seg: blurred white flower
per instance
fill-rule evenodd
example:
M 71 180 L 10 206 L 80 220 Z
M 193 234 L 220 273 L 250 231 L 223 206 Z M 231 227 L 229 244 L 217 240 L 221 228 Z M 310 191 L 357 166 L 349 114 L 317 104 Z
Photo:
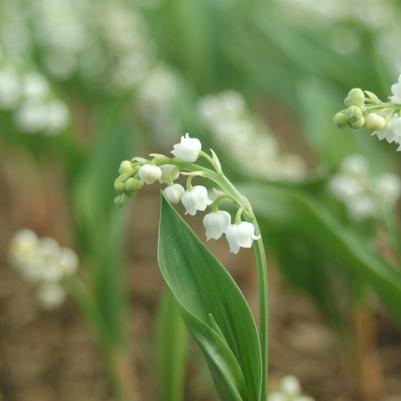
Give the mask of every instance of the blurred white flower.
M 180 143 L 174 145 L 171 153 L 177 158 L 187 162 L 195 162 L 198 158 L 201 151 L 202 146 L 200 141 L 196 138 L 190 138 L 188 132 L 186 135 L 181 137 Z
M 62 284 L 63 279 L 76 273 L 78 266 L 78 258 L 74 251 L 68 248 L 61 248 L 57 242 L 53 239 L 48 237 L 40 238 L 31 230 L 27 229 L 22 229 L 16 232 L 10 243 L 9 252 L 9 260 L 13 267 L 27 280 L 39 285 L 37 297 L 43 307 L 50 309 L 58 305 L 63 301 L 65 294 Z
M 0 66 L 0 109 L 7 110 L 13 109 L 17 104 L 20 98 L 21 90 L 21 84 L 19 76 L 14 69 L 9 66 L 4 66 Z
M 401 75 L 400 75 L 397 83 L 393 84 L 391 88 L 392 95 L 391 98 L 391 102 L 394 104 L 401 104 Z
M 206 209 L 212 202 L 209 198 L 207 188 L 203 186 L 198 185 L 193 187 L 192 189 L 186 191 L 182 197 L 181 201 L 184 206 L 186 210 L 185 214 L 190 214 L 188 215 L 194 216 L 197 211 L 205 211 Z
M 42 284 L 38 287 L 37 297 L 38 301 L 42 308 L 48 310 L 52 310 L 60 306 L 64 302 L 66 294 L 63 288 L 59 284 L 52 282 L 46 282 Z
M 220 238 L 228 229 L 231 223 L 231 215 L 226 211 L 214 211 L 216 212 L 211 212 L 205 215 L 203 219 L 203 225 L 206 232 L 206 236 L 207 240 L 213 239 L 216 240 Z
M 376 176 L 372 175 L 367 162 L 362 155 L 354 154 L 345 158 L 341 164 L 340 172 L 332 177 L 329 183 L 329 187 L 334 196 L 341 201 L 345 203 L 349 216 L 355 220 L 363 220 L 369 218 L 377 217 L 382 207 L 388 208 L 393 207 L 401 195 L 401 181 L 399 177 L 394 174 L 386 173 Z
M 299 381 L 296 377 L 290 375 L 284 377 L 281 381 L 277 390 L 270 393 L 268 397 L 269 401 L 315 401 L 311 397 L 303 395 L 301 392 L 301 387 Z
M 226 238 L 229 244 L 230 251 L 235 254 L 239 252 L 240 248 L 251 248 L 254 240 L 256 240 L 261 237 L 255 234 L 255 228 L 253 224 L 249 222 L 242 222 L 239 224 L 233 224 L 228 227 L 225 233 Z
M 185 192 L 185 190 L 183 186 L 179 184 L 173 184 L 165 188 L 163 192 L 168 201 L 174 204 L 176 204 L 180 202 Z
M 181 123 L 176 110 L 176 106 L 179 88 L 179 82 L 177 76 L 171 69 L 164 65 L 160 65 L 151 70 L 140 84 L 137 95 L 137 103 L 139 115 L 150 132 L 154 136 L 158 143 L 167 144 L 171 144 L 177 137 L 177 133 L 181 131 Z
M 214 96 L 210 95 L 201 98 L 198 104 L 198 114 L 213 135 L 216 141 L 241 169 L 255 176 L 273 179 L 299 179 L 305 176 L 306 172 L 305 163 L 298 155 L 281 153 L 277 142 L 264 123 L 250 114 L 243 98 L 239 93 L 232 90 L 228 90 Z
M 40 101 L 44 99 L 49 96 L 50 92 L 49 86 L 45 78 L 41 74 L 33 72 L 29 72 L 23 76 L 22 81 L 22 95 L 26 101 Z
M 19 130 L 25 133 L 34 133 L 42 131 L 46 128 L 48 114 L 46 105 L 41 102 L 23 102 L 14 115 L 14 119 L 17 126 Z
M 144 164 L 146 165 L 141 166 L 138 172 L 139 177 L 142 183 L 150 185 L 161 179 L 162 175 L 162 170 L 157 166 L 149 164 Z
M 284 377 L 281 381 L 280 386 L 281 391 L 288 395 L 288 396 L 293 397 L 298 396 L 301 392 L 301 387 L 298 379 L 294 376 L 289 375 Z

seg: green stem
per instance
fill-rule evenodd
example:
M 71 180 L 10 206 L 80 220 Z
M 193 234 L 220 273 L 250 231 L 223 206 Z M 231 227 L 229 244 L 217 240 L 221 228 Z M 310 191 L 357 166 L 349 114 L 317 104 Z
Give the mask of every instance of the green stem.
M 263 401 L 267 400 L 268 368 L 268 339 L 269 321 L 268 298 L 268 279 L 266 257 L 262 236 L 254 242 L 254 251 L 256 259 L 258 280 L 259 304 L 259 338 L 261 351 L 262 369 L 262 377 L 261 400 Z M 255 216 L 252 221 L 255 226 L 257 234 L 260 235 L 260 230 Z

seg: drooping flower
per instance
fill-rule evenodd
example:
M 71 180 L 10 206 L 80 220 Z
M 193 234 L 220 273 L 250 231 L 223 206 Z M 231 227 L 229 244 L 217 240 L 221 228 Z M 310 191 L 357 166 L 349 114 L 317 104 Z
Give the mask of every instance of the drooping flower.
M 235 254 L 239 252 L 240 248 L 251 248 L 254 240 L 260 239 L 260 236 L 255 234 L 255 228 L 253 224 L 249 222 L 242 222 L 239 224 L 234 224 L 229 226 L 225 234 L 226 237 L 229 244 L 230 251 Z
M 176 157 L 184 161 L 189 162 L 194 162 L 198 159 L 202 146 L 200 141 L 196 138 L 190 138 L 188 132 L 186 135 L 181 137 L 180 143 L 174 145 L 173 149 L 171 153 Z
M 159 181 L 162 183 L 169 184 L 171 180 L 172 181 L 176 180 L 179 176 L 179 169 L 174 165 L 170 164 L 167 164 L 160 166 L 161 172 L 162 170 L 162 175 Z
M 159 180 L 162 176 L 162 170 L 157 166 L 149 164 L 144 164 L 146 165 L 141 166 L 138 172 L 139 177 L 142 183 L 147 184 L 149 185 L 154 183 Z
M 205 215 L 203 219 L 203 224 L 206 231 L 206 236 L 207 240 L 213 239 L 216 240 L 220 238 L 228 229 L 231 223 L 231 215 L 226 211 L 215 211 L 217 212 L 212 212 Z
M 393 84 L 391 88 L 392 95 L 391 98 L 391 103 L 396 104 L 401 104 L 401 75 L 400 75 L 397 83 Z
M 193 188 L 185 192 L 182 198 L 182 203 L 186 210 L 186 214 L 190 214 L 191 216 L 195 215 L 197 211 L 203 211 L 213 202 L 209 198 L 207 188 L 203 186 L 194 186 Z
M 172 184 L 164 189 L 163 193 L 168 201 L 174 204 L 176 204 L 180 202 L 185 192 L 185 190 L 183 186 L 179 184 Z

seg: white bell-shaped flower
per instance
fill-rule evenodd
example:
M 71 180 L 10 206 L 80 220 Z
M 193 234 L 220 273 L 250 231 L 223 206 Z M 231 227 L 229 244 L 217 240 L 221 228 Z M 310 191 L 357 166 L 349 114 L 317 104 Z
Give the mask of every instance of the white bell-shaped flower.
M 185 190 L 183 186 L 179 184 L 174 184 L 165 188 L 163 192 L 166 199 L 170 202 L 174 204 L 176 204 L 180 202 L 185 192 Z
M 401 76 L 400 74 L 398 82 L 392 85 L 391 90 L 392 94 L 391 98 L 391 102 L 394 104 L 401 104 Z
M 162 170 L 157 166 L 149 164 L 144 164 L 146 165 L 141 166 L 138 172 L 139 177 L 141 181 L 143 184 L 147 184 L 149 185 L 154 183 L 159 180 L 162 176 Z
M 176 157 L 184 161 L 189 162 L 194 162 L 198 159 L 202 146 L 200 140 L 196 138 L 190 138 L 188 132 L 186 135 L 181 137 L 181 142 L 173 146 L 172 154 Z
M 231 223 L 231 215 L 226 211 L 215 211 L 217 212 L 212 212 L 205 215 L 203 219 L 203 223 L 206 233 L 207 240 L 213 239 L 216 240 L 220 238 L 228 229 Z
M 190 190 L 186 191 L 182 197 L 182 203 L 186 210 L 186 214 L 190 214 L 191 216 L 195 215 L 197 211 L 203 211 L 213 202 L 209 198 L 207 188 L 203 186 L 195 186 Z
M 229 226 L 225 234 L 226 237 L 229 244 L 230 251 L 235 254 L 239 252 L 240 248 L 251 248 L 254 240 L 260 239 L 260 236 L 255 235 L 255 228 L 253 224 L 249 222 L 242 222 L 239 224 L 234 224 Z
M 166 164 L 161 166 L 160 165 L 161 172 L 162 170 L 162 175 L 160 179 L 160 183 L 168 184 L 172 179 L 172 181 L 176 180 L 179 176 L 179 171 L 177 166 L 170 164 Z

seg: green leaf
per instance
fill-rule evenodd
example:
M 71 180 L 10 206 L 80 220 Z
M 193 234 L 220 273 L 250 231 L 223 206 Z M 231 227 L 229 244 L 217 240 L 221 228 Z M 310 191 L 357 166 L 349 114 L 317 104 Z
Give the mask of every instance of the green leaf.
M 165 291 L 160 300 L 157 323 L 156 342 L 156 359 L 159 388 L 159 398 L 163 401 L 183 401 L 183 394 L 186 354 L 187 342 L 187 333 L 178 309 L 170 291 Z
M 186 325 L 204 353 L 213 377 L 221 401 L 259 401 L 261 389 L 261 359 L 259 342 L 255 323 L 248 305 L 241 291 L 227 271 L 201 241 L 197 237 L 166 199 L 162 197 L 161 213 L 159 229 L 159 246 L 158 255 L 161 272 L 179 307 Z
M 269 226 L 269 230 L 284 232 L 288 230 L 296 233 L 303 238 L 307 238 L 312 242 L 329 257 L 340 262 L 360 279 L 369 284 L 381 297 L 396 319 L 401 322 L 401 278 L 401 273 L 390 266 L 378 256 L 374 249 L 368 243 L 361 241 L 355 233 L 341 225 L 335 217 L 318 201 L 303 191 L 267 186 L 244 185 L 240 189 L 250 200 L 258 218 Z

